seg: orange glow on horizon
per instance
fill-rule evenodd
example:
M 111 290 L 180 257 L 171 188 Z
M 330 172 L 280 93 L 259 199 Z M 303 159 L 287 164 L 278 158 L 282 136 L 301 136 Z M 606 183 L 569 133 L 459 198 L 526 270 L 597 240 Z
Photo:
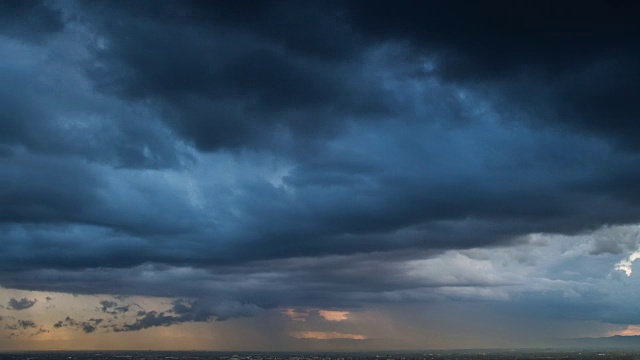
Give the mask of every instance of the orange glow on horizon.
M 344 321 L 348 319 L 348 315 L 351 314 L 347 311 L 339 311 L 323 310 L 319 310 L 319 313 L 325 320 L 330 321 Z
M 353 334 L 334 332 L 310 331 L 300 331 L 296 332 L 291 332 L 289 335 L 292 337 L 300 339 L 313 339 L 322 340 L 343 339 L 362 340 L 366 340 L 367 338 L 366 336 L 358 334 Z
M 629 325 L 628 324 L 627 329 L 619 331 L 612 331 L 608 333 L 608 336 L 613 336 L 617 335 L 624 336 L 636 336 L 640 335 L 640 325 Z
M 287 316 L 292 320 L 296 322 L 302 322 L 306 321 L 309 316 L 312 312 L 317 311 L 317 314 L 325 320 L 328 321 L 336 321 L 334 322 L 344 321 L 348 320 L 349 311 L 342 311 L 328 310 L 309 308 L 286 308 L 279 311 L 283 314 Z
M 297 322 L 298 321 L 305 321 L 309 314 L 310 310 L 303 310 L 291 308 L 288 308 L 281 310 L 281 313 L 287 316 L 292 320 Z

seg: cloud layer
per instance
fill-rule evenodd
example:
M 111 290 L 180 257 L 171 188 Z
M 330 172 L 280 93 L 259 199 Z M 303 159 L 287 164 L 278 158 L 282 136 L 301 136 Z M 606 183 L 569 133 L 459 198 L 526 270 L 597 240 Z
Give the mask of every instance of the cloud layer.
M 6 288 L 97 294 L 164 296 L 183 299 L 169 311 L 146 311 L 118 330 L 138 330 L 156 326 L 254 315 L 262 309 L 293 307 L 328 309 L 355 308 L 386 301 L 413 302 L 455 299 L 533 302 L 550 313 L 567 307 L 563 296 L 593 294 L 596 300 L 572 301 L 578 318 L 624 323 L 627 309 L 598 286 L 626 294 L 623 278 L 608 286 L 596 275 L 570 277 L 551 268 L 527 267 L 535 255 L 518 253 L 522 247 L 535 249 L 534 233 L 551 242 L 580 238 L 570 244 L 591 244 L 580 256 L 602 259 L 603 275 L 639 247 L 628 226 L 640 221 L 640 151 L 635 140 L 638 97 L 637 5 L 629 3 L 573 2 L 524 4 L 502 1 L 473 4 L 465 2 L 316 2 L 261 2 L 245 7 L 232 2 L 89 3 L 29 1 L 2 4 L 0 22 L 0 90 L 0 285 Z M 105 299 L 100 312 L 112 316 L 132 310 Z M 100 323 L 70 320 L 58 323 L 92 333 Z M 33 300 L 12 298 L 6 309 L 21 310 L 35 306 Z M 532 268 L 549 272 L 521 289 Z M 330 330 L 322 336 L 355 339 L 353 334 Z M 525 299 L 537 286 L 547 295 Z M 506 266 L 496 269 L 496 257 L 505 256 Z M 621 265 L 631 275 L 633 256 Z

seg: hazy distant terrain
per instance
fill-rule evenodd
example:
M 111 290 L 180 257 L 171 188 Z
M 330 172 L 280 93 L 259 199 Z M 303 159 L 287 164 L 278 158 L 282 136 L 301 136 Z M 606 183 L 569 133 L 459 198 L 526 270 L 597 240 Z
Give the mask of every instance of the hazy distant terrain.
M 325 353 L 317 352 L 293 353 L 235 353 L 209 352 L 157 352 L 153 351 L 143 352 L 36 352 L 8 353 L 0 354 L 0 360 L 100 360 L 104 359 L 129 360 L 250 360 L 419 360 L 442 359 L 460 360 L 491 359 L 628 359 L 640 359 L 640 351 L 627 352 L 623 351 L 592 350 L 559 350 L 555 349 L 541 350 L 526 350 L 483 351 L 473 350 L 415 352 L 344 353 L 336 352 Z
M 557 344 L 559 347 L 572 348 L 599 349 L 607 348 L 624 349 L 635 349 L 640 350 L 640 336 L 614 336 L 610 337 L 588 338 L 580 338 L 563 340 L 559 340 Z

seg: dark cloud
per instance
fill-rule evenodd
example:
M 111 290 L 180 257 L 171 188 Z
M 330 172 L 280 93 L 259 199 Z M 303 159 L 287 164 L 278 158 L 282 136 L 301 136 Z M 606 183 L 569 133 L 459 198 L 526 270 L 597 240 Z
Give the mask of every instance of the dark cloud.
M 0 59 L 0 232 L 3 239 L 0 263 L 2 287 L 95 294 L 149 295 L 190 298 L 165 311 L 137 311 L 135 321 L 114 329 L 122 331 L 250 315 L 277 306 L 357 307 L 370 302 L 506 297 L 498 288 L 509 285 L 513 278 L 476 276 L 456 268 L 440 277 L 414 277 L 405 267 L 413 261 L 449 256 L 448 250 L 521 245 L 523 237 L 533 233 L 570 235 L 640 220 L 640 156 L 635 139 L 638 88 L 637 5 L 631 3 L 547 2 L 533 4 L 499 1 L 472 4 L 459 2 L 312 2 L 206 3 L 186 2 L 60 4 L 59 11 L 37 2 L 7 3 L 0 19 L 0 50 L 8 55 Z M 638 241 L 600 238 L 588 243 L 589 253 L 603 258 L 636 250 Z M 113 316 L 134 313 L 124 299 L 101 301 L 97 311 Z M 93 332 L 105 324 L 68 320 L 54 324 Z M 27 298 L 8 304 L 15 310 L 34 306 Z M 19 33 L 19 18 L 27 19 L 28 33 Z M 457 267 L 477 260 L 463 257 Z
M 100 300 L 101 310 L 102 312 L 106 312 L 110 309 L 117 306 L 118 305 L 117 302 L 108 300 L 102 300 L 101 302 Z
M 62 220 L 69 215 L 86 200 L 91 201 L 93 188 L 100 180 L 84 169 L 77 167 L 71 162 L 50 159 L 33 162 L 25 159 L 21 164 L 11 161 L 3 161 L 0 175 L 6 185 L 0 193 L 4 205 L 0 206 L 0 217 L 3 222 L 54 222 Z M 51 179 L 43 181 L 48 174 L 62 172 L 68 175 L 65 179 Z M 78 181 L 77 186 L 67 187 L 74 179 Z
M 331 54 L 345 52 L 335 48 L 341 32 L 349 32 L 345 25 L 341 31 L 338 14 L 328 14 L 321 4 L 308 7 L 276 3 L 256 7 L 254 16 L 241 16 L 238 9 L 231 11 L 237 15 L 231 26 L 220 26 L 231 7 L 207 4 L 203 9 L 197 4 L 173 3 L 164 9 L 134 8 L 108 8 L 121 18 L 119 23 L 108 22 L 103 26 L 97 21 L 97 32 L 106 38 L 106 46 L 95 49 L 95 67 L 88 70 L 100 90 L 130 101 L 156 101 L 163 105 L 165 118 L 176 131 L 204 150 L 255 148 L 271 147 L 291 137 L 309 141 L 335 133 L 346 117 L 375 117 L 388 112 L 390 98 L 382 87 L 372 81 L 357 63 L 327 59 Z M 316 37 L 325 37 L 326 50 L 310 45 L 306 33 L 310 22 L 317 24 Z M 329 22 L 320 21 L 323 17 L 334 18 Z M 138 43 L 146 43 L 143 50 Z
M 421 57 L 434 64 L 427 72 L 447 80 L 473 85 L 484 82 L 493 84 L 508 106 L 515 106 L 550 123 L 560 126 L 570 126 L 600 135 L 606 134 L 637 150 L 634 134 L 638 129 L 633 117 L 637 104 L 639 49 L 635 41 L 640 29 L 635 19 L 640 12 L 638 4 L 626 1 L 607 2 L 589 1 L 584 2 L 570 1 L 560 3 L 549 1 L 525 4 L 499 0 L 472 4 L 459 1 L 446 2 L 432 1 L 423 2 L 401 1 L 392 6 L 382 1 L 350 1 L 349 5 L 351 22 L 374 42 L 382 39 L 405 40 L 413 43 Z
M 3 1 L 0 5 L 0 34 L 6 35 L 29 41 L 41 41 L 48 35 L 61 31 L 64 27 L 64 23 L 61 12 L 48 6 L 45 1 L 35 0 L 19 1 L 9 0 Z
M 101 308 L 99 309 L 104 313 L 115 315 L 125 313 L 129 311 L 129 305 L 119 305 L 117 302 L 108 300 L 104 300 L 100 301 Z
M 143 316 L 138 318 L 134 323 L 130 324 L 126 324 L 120 328 L 115 326 L 114 331 L 118 332 L 123 331 L 136 331 L 152 327 L 169 326 L 174 324 L 178 324 L 182 322 L 180 318 L 172 316 L 165 315 L 164 312 L 149 311 Z
M 61 320 L 57 322 L 53 325 L 55 328 L 59 328 L 65 326 L 78 326 L 78 322 L 70 317 L 68 316 L 63 320 Z
M 79 329 L 88 334 L 96 331 L 99 327 L 106 328 L 108 327 L 99 325 L 105 320 L 101 318 L 92 318 L 87 321 L 77 321 L 67 316 L 64 320 L 61 320 L 53 324 L 53 329 L 59 329 L 63 327 L 69 327 Z
M 170 326 L 176 324 L 188 322 L 206 322 L 214 320 L 223 321 L 233 317 L 239 317 L 255 315 L 261 309 L 254 304 L 225 303 L 211 303 L 209 304 L 194 300 L 189 301 L 180 299 L 173 302 L 171 309 L 163 312 L 152 311 L 146 312 L 139 312 L 136 320 L 132 323 L 127 323 L 121 326 L 113 326 L 112 329 L 117 332 L 126 331 L 136 331 L 154 327 Z
M 437 294 L 438 287 L 498 287 L 509 285 L 511 280 L 498 278 L 492 273 L 482 274 L 472 268 L 467 269 L 464 256 L 457 263 L 449 260 L 431 260 L 435 263 L 428 268 L 431 273 L 421 277 L 407 276 L 411 269 L 405 263 L 415 258 L 430 259 L 434 254 L 407 252 L 393 254 L 385 253 L 317 258 L 313 260 L 306 258 L 251 263 L 244 266 L 215 267 L 213 271 L 177 268 L 153 269 L 156 281 L 149 283 L 143 275 L 152 269 L 146 268 L 105 271 L 92 271 L 90 276 L 80 277 L 81 273 L 47 273 L 30 274 L 30 278 L 54 279 L 58 282 L 72 284 L 71 279 L 76 278 L 72 285 L 88 290 L 92 288 L 96 291 L 159 296 L 171 296 L 181 294 L 192 299 L 175 301 L 170 309 L 149 315 L 145 312 L 140 312 L 136 315 L 141 322 L 136 328 L 146 323 L 171 323 L 212 321 L 254 315 L 265 309 L 281 306 L 300 306 L 358 308 L 364 303 L 392 302 L 401 299 L 411 302 L 428 299 L 435 300 L 442 296 Z M 30 283 L 29 288 L 46 288 L 46 280 L 42 283 Z M 114 287 L 113 276 L 122 279 Z M 421 297 L 410 293 L 424 291 Z
M 442 2 L 436 1 L 423 2 L 401 1 L 392 7 L 384 1 L 351 1 L 348 6 L 351 21 L 368 35 L 379 38 L 407 39 L 420 46 L 431 48 L 460 61 L 442 65 L 449 66 L 456 72 L 455 76 L 491 77 L 501 73 L 508 74 L 515 68 L 527 67 L 543 63 L 551 69 L 564 70 L 574 63 L 587 61 L 593 56 L 600 56 L 605 52 L 630 53 L 636 50 L 633 43 L 639 27 L 633 19 L 640 8 L 633 2 L 617 1 L 605 3 L 594 1 L 579 2 L 569 1 L 559 4 L 548 0 L 535 4 L 523 4 L 499 0 L 471 4 L 461 1 Z M 459 65 L 465 65 L 467 69 L 460 69 Z
M 193 305 L 182 300 L 174 302 L 174 303 L 171 309 L 165 312 L 149 311 L 150 312 L 141 311 L 137 313 L 137 317 L 133 323 L 128 323 L 121 326 L 112 326 L 113 330 L 117 332 L 126 331 L 136 331 L 146 329 L 151 327 L 170 326 L 174 324 L 179 324 L 184 322 L 197 321 L 209 321 L 213 315 L 209 314 L 201 313 L 197 316 L 193 316 Z
M 68 43 L 53 43 L 44 48 L 8 41 L 0 43 L 0 50 L 13 55 L 3 60 L 4 71 L 0 72 L 0 131 L 0 144 L 4 145 L 2 152 L 4 158 L 16 153 L 16 146 L 38 153 L 78 156 L 93 161 L 121 167 L 143 167 L 152 168 L 175 167 L 190 160 L 179 150 L 175 140 L 165 126 L 152 121 L 154 114 L 96 94 L 89 88 L 78 69 L 85 60 L 61 54 L 81 52 L 83 44 L 69 39 Z M 41 73 L 42 77 L 33 77 L 34 71 Z M 20 60 L 25 58 L 32 59 L 28 64 Z M 50 61 L 38 60 L 43 58 L 54 58 Z
M 34 336 L 37 336 L 41 334 L 49 333 L 50 331 L 45 329 L 41 327 L 35 332 L 28 335 L 32 337 Z
M 105 299 L 100 301 L 101 307 L 97 308 L 96 310 L 108 315 L 110 315 L 109 324 L 118 319 L 126 319 L 128 313 L 140 318 L 145 316 L 147 313 L 139 304 L 135 303 L 123 304 L 113 301 Z M 102 318 L 92 318 L 84 324 L 87 329 L 90 327 L 117 328 L 115 325 L 99 325 L 106 320 Z M 125 301 L 127 296 L 119 295 L 115 297 L 121 301 Z M 133 307 L 136 307 L 140 309 L 135 312 L 129 310 Z
M 96 327 L 90 324 L 86 323 L 82 325 L 82 329 L 84 333 L 91 333 L 95 331 L 96 329 Z
M 518 78 L 486 74 L 487 78 L 467 87 L 442 75 L 441 83 L 411 75 L 422 65 L 412 50 L 397 44 L 405 37 L 428 50 L 432 41 L 413 31 L 412 14 L 400 4 L 397 17 L 407 17 L 406 29 L 393 30 L 397 24 L 383 22 L 384 34 L 377 34 L 366 22 L 378 5 L 363 9 L 318 3 L 314 13 L 334 18 L 334 22 L 300 29 L 300 33 L 279 31 L 273 13 L 298 23 L 307 10 L 296 6 L 286 13 L 275 3 L 242 10 L 224 6 L 201 9 L 198 4 L 168 3 L 157 5 L 88 5 L 79 7 L 74 21 L 84 21 L 93 34 L 72 45 L 88 52 L 83 60 L 56 58 L 54 63 L 84 63 L 89 74 L 71 72 L 73 84 L 61 82 L 60 87 L 89 83 L 82 104 L 71 100 L 75 90 L 59 99 L 42 100 L 8 91 L 2 98 L 14 107 L 7 110 L 7 144 L 26 146 L 28 151 L 13 153 L 3 164 L 5 184 L 3 220 L 7 234 L 25 233 L 34 242 L 53 245 L 26 255 L 34 265 L 79 268 L 95 265 L 126 267 L 148 262 L 176 264 L 224 262 L 416 248 L 459 248 L 504 242 L 531 231 L 573 232 L 606 224 L 631 222 L 638 217 L 635 154 L 618 153 L 605 142 L 592 141 L 557 130 L 504 124 L 521 113 L 520 105 L 487 107 L 477 89 L 508 87 Z M 291 38 L 314 31 L 321 33 L 344 32 L 354 51 L 332 51 L 303 45 Z M 139 174 L 136 168 L 158 168 L 177 162 L 179 141 L 193 142 L 196 163 L 181 169 L 187 177 L 161 172 L 152 177 Z M 247 165 L 234 183 L 207 189 L 202 169 L 220 164 L 215 177 L 244 161 Z M 439 46 L 463 50 L 462 35 L 447 32 L 448 22 L 430 24 Z M 250 174 L 265 160 L 285 168 L 279 186 Z M 131 146 L 146 159 L 161 158 L 157 166 L 129 155 L 101 157 L 121 145 Z M 20 266 L 15 262 L 25 241 L 15 239 L 16 245 L 5 257 L 7 266 Z M 97 239 L 76 248 L 59 246 L 85 237 Z M 464 9 L 473 19 L 468 29 L 478 26 L 477 9 Z M 97 139 L 96 157 L 82 141 Z M 595 214 L 589 210 L 594 202 L 608 211 Z M 105 14 L 119 14 L 119 22 L 104 21 Z M 158 133 L 157 144 L 174 144 L 166 148 L 146 142 Z M 17 72 L 36 86 L 45 87 L 26 73 Z M 196 150 L 219 151 L 212 160 Z M 97 123 L 82 121 L 86 114 L 96 114 Z M 370 42 L 383 36 L 391 43 L 376 45 Z M 59 172 L 67 174 L 63 181 L 47 175 Z M 139 122 L 126 121 L 137 113 L 145 118 Z M 496 29 L 474 35 L 483 39 Z M 187 190 L 174 184 L 191 182 Z M 531 63 L 508 60 L 528 68 Z M 60 116 L 79 120 L 59 121 Z M 47 148 L 53 155 L 40 154 Z
M 18 311 L 27 309 L 32 307 L 36 304 L 37 300 L 37 299 L 30 300 L 26 298 L 23 298 L 19 299 L 11 298 L 8 303 L 8 308 L 14 310 Z
M 35 324 L 35 322 L 28 320 L 18 320 L 18 323 L 21 328 L 26 329 L 30 328 L 34 328 L 38 325 Z
M 10 325 L 6 325 L 5 328 L 11 330 L 26 330 L 34 328 L 38 327 L 37 326 L 34 321 L 28 320 L 18 320 L 16 324 Z

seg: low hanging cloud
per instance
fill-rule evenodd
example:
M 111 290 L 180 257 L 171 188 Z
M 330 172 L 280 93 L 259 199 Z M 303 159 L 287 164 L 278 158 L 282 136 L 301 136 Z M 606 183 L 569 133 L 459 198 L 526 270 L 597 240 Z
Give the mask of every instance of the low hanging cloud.
M 186 300 L 181 299 L 173 301 L 171 308 L 166 311 L 142 311 L 137 314 L 137 317 L 133 323 L 126 323 L 120 326 L 116 325 L 111 326 L 111 329 L 116 332 L 144 330 L 153 327 L 164 327 L 187 322 L 198 322 L 223 321 L 230 318 L 251 316 L 256 314 L 261 310 L 258 306 L 251 304 L 230 303 L 226 302 L 206 303 L 196 300 Z
M 61 320 L 53 324 L 53 329 L 59 329 L 64 327 L 68 327 L 82 330 L 83 332 L 87 334 L 95 332 L 104 321 L 104 319 L 100 318 L 92 318 L 86 321 L 77 321 L 72 318 L 67 316 L 64 320 Z M 103 328 L 109 328 L 106 326 L 100 326 Z
M 32 307 L 37 303 L 37 299 L 29 300 L 31 299 L 23 298 L 19 299 L 11 298 L 8 303 L 7 308 L 14 310 L 19 311 L 31 308 Z
M 96 329 L 96 327 L 92 324 L 88 322 L 84 322 L 81 326 L 83 332 L 88 334 L 94 332 Z
M 18 320 L 18 324 L 20 328 L 25 329 L 32 328 L 36 328 L 37 326 L 35 322 L 30 320 Z
M 119 305 L 117 302 L 109 300 L 101 300 L 100 303 L 101 307 L 99 308 L 101 312 L 106 313 L 112 315 L 122 314 L 127 313 L 130 309 L 130 305 Z
M 152 327 L 170 326 L 175 324 L 179 324 L 189 320 L 178 316 L 167 315 L 163 312 L 150 311 L 141 316 L 136 319 L 134 323 L 126 324 L 120 327 L 115 327 L 112 329 L 116 332 L 127 331 L 136 331 L 146 329 Z
M 12 329 L 18 329 L 16 328 L 22 329 L 26 329 L 35 328 L 38 326 L 37 325 L 34 321 L 28 320 L 18 320 L 14 328 Z

